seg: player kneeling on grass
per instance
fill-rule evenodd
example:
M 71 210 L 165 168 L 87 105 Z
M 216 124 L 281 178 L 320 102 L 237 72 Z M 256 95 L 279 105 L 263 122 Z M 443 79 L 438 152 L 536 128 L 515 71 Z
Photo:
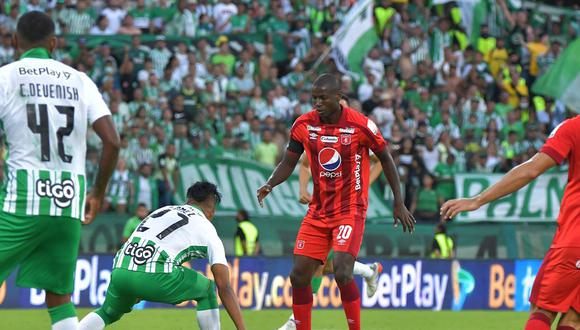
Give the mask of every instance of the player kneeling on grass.
M 115 257 L 111 279 L 103 306 L 85 317 L 80 324 L 80 329 L 101 329 L 118 320 L 126 313 L 130 312 L 132 307 L 137 301 L 142 300 L 172 304 L 193 300 L 197 301 L 197 319 L 201 330 L 220 329 L 219 307 L 215 290 L 216 285 L 221 300 L 238 330 L 245 328 L 237 298 L 230 285 L 229 271 L 222 242 L 210 221 L 215 213 L 215 209 L 221 198 L 216 186 L 208 182 L 197 182 L 188 189 L 187 194 L 188 201 L 185 205 L 166 206 L 155 211 L 142 222 Z M 210 280 L 201 274 L 181 265 L 194 258 L 208 258 L 215 281 Z

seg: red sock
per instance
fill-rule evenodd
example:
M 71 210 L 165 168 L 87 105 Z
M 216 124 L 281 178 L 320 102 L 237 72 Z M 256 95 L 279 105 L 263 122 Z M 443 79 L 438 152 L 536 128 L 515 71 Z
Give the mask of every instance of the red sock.
M 313 302 L 312 288 L 310 285 L 304 288 L 292 288 L 293 300 L 293 304 L 292 306 L 297 330 L 311 330 L 311 313 Z
M 352 280 L 344 286 L 338 285 L 341 294 L 341 298 L 348 324 L 349 330 L 361 330 L 360 315 L 360 298 L 358 289 L 356 284 L 354 280 Z
M 575 330 L 575 328 L 571 326 L 558 326 L 556 330 Z
M 526 324 L 525 329 L 526 330 L 550 330 L 551 328 L 550 324 L 551 326 L 550 318 L 546 315 L 545 314 L 540 312 L 537 312 L 530 315 L 529 319 Z

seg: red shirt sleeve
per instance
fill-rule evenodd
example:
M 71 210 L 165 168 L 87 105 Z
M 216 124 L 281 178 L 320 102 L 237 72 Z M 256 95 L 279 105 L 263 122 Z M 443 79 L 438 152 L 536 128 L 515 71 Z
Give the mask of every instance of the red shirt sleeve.
M 361 143 L 371 149 L 374 153 L 378 155 L 384 149 L 387 144 L 380 131 L 377 126 L 371 119 L 366 118 L 366 123 L 362 123 L 359 127 L 361 131 Z
M 565 120 L 553 130 L 543 147 L 539 151 L 551 157 L 560 165 L 569 155 L 574 145 L 574 132 L 580 128 L 575 126 L 573 122 L 569 120 Z

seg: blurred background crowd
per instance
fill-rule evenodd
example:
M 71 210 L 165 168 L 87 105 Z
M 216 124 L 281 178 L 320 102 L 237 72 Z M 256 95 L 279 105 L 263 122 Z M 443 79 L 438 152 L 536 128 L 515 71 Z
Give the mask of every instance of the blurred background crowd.
M 333 33 L 340 27 L 341 20 L 355 1 L 343 0 L 214 0 L 140 0 L 136 1 L 24 0 L 2 2 L 0 17 L 0 66 L 18 59 L 11 42 L 18 17 L 31 10 L 47 11 L 54 19 L 59 37 L 52 57 L 84 72 L 94 80 L 110 108 L 122 141 L 120 160 L 110 185 L 105 208 L 122 213 L 135 211 L 140 203 L 150 210 L 172 202 L 179 184 L 179 163 L 191 157 L 220 157 L 253 160 L 271 167 L 278 162 L 287 144 L 289 128 L 297 117 L 311 110 L 309 89 L 314 78 L 324 71 L 341 76 L 342 90 L 349 98 L 351 107 L 364 113 L 376 122 L 389 145 L 399 168 L 408 206 L 423 220 L 438 220 L 438 205 L 455 195 L 454 174 L 462 172 L 504 172 L 530 158 L 542 145 L 550 131 L 567 116 L 566 108 L 559 102 L 532 94 L 530 85 L 549 68 L 569 42 L 580 33 L 580 19 L 574 14 L 546 14 L 534 9 L 515 8 L 509 0 L 481 0 L 485 10 L 475 33 L 467 34 L 460 23 L 464 18 L 456 2 L 439 3 L 425 0 L 377 0 L 374 11 L 380 43 L 367 54 L 362 64 L 363 74 L 341 74 L 330 57 L 317 61 L 329 48 Z M 99 139 L 91 133 L 87 164 L 89 183 L 97 172 Z M 573 13 L 576 5 L 561 1 L 557 4 Z

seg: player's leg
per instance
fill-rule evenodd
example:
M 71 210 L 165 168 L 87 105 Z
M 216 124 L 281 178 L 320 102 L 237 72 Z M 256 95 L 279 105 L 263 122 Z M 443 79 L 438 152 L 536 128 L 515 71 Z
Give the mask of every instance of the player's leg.
M 580 313 L 578 312 L 573 308 L 571 308 L 568 312 L 562 315 L 558 324 L 557 330 L 575 330 L 580 329 Z M 578 299 L 580 300 L 580 296 Z
M 292 286 L 293 302 L 293 310 L 297 329 L 311 329 L 311 312 L 313 301 L 313 295 L 311 283 L 314 274 L 326 258 L 330 249 L 331 241 L 330 231 L 326 228 L 322 228 L 311 225 L 307 220 L 301 226 L 297 237 L 294 252 L 294 264 L 290 276 Z
M 34 249 L 38 242 L 36 238 L 36 221 L 29 219 L 23 219 L 8 213 L 5 213 L 0 210 L 0 285 L 5 280 L 30 253 L 30 251 Z
M 111 275 L 111 279 L 109 285 L 103 305 L 98 309 L 86 315 L 79 323 L 79 330 L 100 330 L 117 321 L 125 314 L 130 312 L 133 306 L 137 301 L 137 293 L 133 288 L 136 283 L 146 289 L 159 284 L 152 280 L 144 273 L 133 272 L 122 269 L 114 269 Z
M 555 249 L 550 249 L 546 255 L 535 279 L 530 296 L 530 302 L 532 306 L 530 318 L 526 324 L 526 330 L 540 330 L 549 329 L 554 320 L 559 312 L 568 314 L 572 308 L 576 310 L 580 307 L 580 289 L 578 285 L 580 282 L 580 273 L 576 267 L 576 262 L 580 254 L 580 249 L 568 248 L 557 248 Z M 564 315 L 563 320 L 574 322 L 574 312 L 570 315 Z
M 79 220 L 68 217 L 37 216 L 34 220 L 38 223 L 36 235 L 38 242 L 36 246 L 25 259 L 21 262 L 16 282 L 18 286 L 45 289 L 46 293 L 46 303 L 51 320 L 53 330 L 77 329 L 78 321 L 75 309 L 70 296 L 73 291 L 74 278 L 80 238 L 80 230 L 81 224 Z
M 341 294 L 341 298 L 348 324 L 349 330 L 360 330 L 361 326 L 360 319 L 360 296 L 359 291 L 353 276 L 354 264 L 360 248 L 364 231 L 364 221 L 359 221 L 350 220 L 337 225 L 333 230 L 333 247 L 335 252 L 334 261 L 334 270 L 335 278 Z

